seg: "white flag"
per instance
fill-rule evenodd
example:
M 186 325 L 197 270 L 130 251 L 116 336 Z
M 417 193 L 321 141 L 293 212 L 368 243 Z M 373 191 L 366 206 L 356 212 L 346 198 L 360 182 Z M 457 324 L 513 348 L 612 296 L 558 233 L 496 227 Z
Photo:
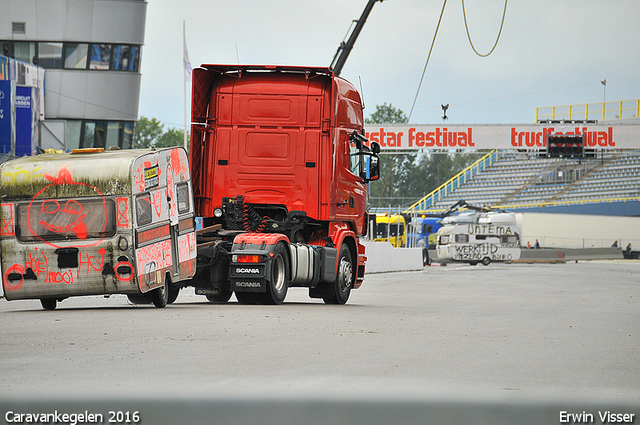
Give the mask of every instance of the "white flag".
M 191 80 L 192 67 L 190 62 L 189 59 L 186 41 L 186 33 L 185 24 L 183 21 L 183 33 L 184 51 L 183 64 L 185 72 L 185 77 L 187 80 Z

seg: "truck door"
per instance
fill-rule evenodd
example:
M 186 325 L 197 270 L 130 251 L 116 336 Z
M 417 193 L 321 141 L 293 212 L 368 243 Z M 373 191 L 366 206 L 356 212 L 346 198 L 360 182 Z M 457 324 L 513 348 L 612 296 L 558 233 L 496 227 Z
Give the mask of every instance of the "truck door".
M 366 189 L 362 179 L 357 175 L 359 163 L 358 149 L 355 143 L 350 140 L 348 131 L 340 131 L 339 140 L 337 145 L 338 153 L 336 172 L 337 187 L 336 196 L 336 218 L 344 220 L 352 221 L 361 225 L 360 220 L 364 215 L 365 211 L 363 209 L 365 203 Z

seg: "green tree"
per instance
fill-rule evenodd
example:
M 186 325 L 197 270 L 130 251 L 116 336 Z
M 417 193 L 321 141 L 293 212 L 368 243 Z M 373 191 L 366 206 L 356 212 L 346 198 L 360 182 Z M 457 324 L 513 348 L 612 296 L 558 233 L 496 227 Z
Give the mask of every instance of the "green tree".
M 399 206 L 395 199 L 403 196 L 401 193 L 409 175 L 409 172 L 416 157 L 416 154 L 406 154 L 394 152 L 385 152 L 381 155 L 380 164 L 380 179 L 370 186 L 370 200 L 373 206 L 380 207 Z M 376 105 L 376 111 L 370 115 L 370 117 L 365 119 L 365 124 L 403 124 L 408 122 L 408 118 L 401 109 L 396 108 L 391 104 Z
M 400 152 L 386 151 L 381 156 L 381 176 L 379 180 L 371 185 L 369 197 L 371 206 L 385 208 L 390 206 L 394 209 L 407 207 L 414 201 L 423 197 L 447 181 L 475 161 L 478 157 L 478 153 L 462 153 L 462 151 L 434 150 L 427 153 L 409 154 Z M 408 120 L 403 111 L 385 103 L 381 106 L 376 105 L 376 111 L 364 120 L 368 124 L 406 124 Z
M 160 121 L 155 118 L 149 119 L 143 116 L 136 123 L 133 145 L 134 148 L 146 148 L 155 147 L 157 148 L 175 146 L 183 146 L 184 142 L 183 132 L 175 128 L 170 128 L 165 131 L 164 126 Z

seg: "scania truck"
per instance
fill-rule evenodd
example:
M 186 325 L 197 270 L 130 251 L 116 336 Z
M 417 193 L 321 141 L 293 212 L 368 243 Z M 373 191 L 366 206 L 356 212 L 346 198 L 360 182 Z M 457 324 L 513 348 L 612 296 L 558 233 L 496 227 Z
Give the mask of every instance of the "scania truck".
M 196 216 L 201 218 L 202 228 L 197 231 L 197 270 L 192 283 L 197 294 L 204 295 L 212 302 L 227 302 L 234 292 L 239 303 L 282 304 L 289 287 L 307 287 L 311 298 L 320 298 L 330 304 L 345 304 L 352 290 L 361 286 L 364 276 L 366 259 L 365 248 L 360 239 L 367 231 L 367 183 L 379 177 L 379 145 L 369 142 L 364 136 L 363 104 L 359 93 L 351 83 L 335 75 L 329 68 L 284 66 L 204 65 L 192 70 L 191 172 Z

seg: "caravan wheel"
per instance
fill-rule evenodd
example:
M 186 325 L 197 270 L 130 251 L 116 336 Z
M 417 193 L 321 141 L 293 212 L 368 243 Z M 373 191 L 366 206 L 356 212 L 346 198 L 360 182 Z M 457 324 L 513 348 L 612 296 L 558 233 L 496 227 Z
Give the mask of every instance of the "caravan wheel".
M 153 303 L 155 307 L 159 308 L 163 308 L 167 305 L 169 298 L 169 286 L 170 284 L 168 278 L 165 278 L 164 283 L 162 286 L 152 291 L 151 292 L 151 298 Z
M 57 299 L 53 298 L 47 298 L 45 299 L 41 299 L 41 304 L 44 310 L 53 310 L 56 308 L 57 304 Z

